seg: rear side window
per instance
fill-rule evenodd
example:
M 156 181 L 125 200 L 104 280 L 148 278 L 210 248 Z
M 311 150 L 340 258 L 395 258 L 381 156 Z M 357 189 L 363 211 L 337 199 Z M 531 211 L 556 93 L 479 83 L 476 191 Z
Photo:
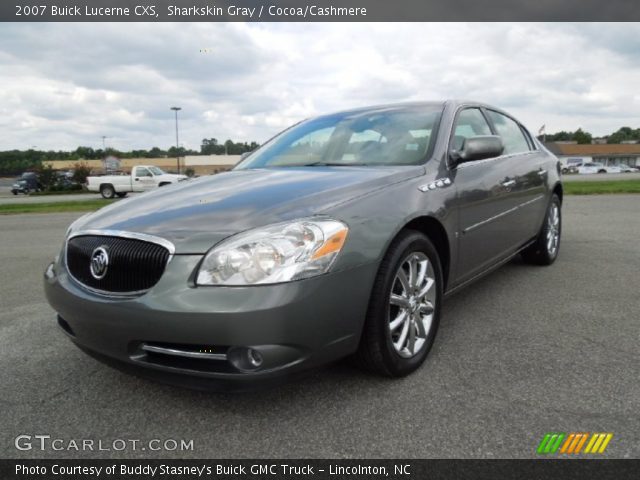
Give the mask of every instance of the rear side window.
M 457 150 L 461 150 L 465 139 L 473 136 L 492 135 L 491 130 L 482 112 L 477 108 L 468 108 L 463 110 L 459 113 L 455 123 L 454 134 L 452 145 L 452 149 Z
M 503 142 L 504 146 L 504 155 L 528 152 L 530 148 L 521 128 L 513 119 L 494 111 L 488 110 L 487 112 Z
M 521 130 L 523 133 L 529 146 L 529 149 L 533 151 L 538 149 L 533 139 L 528 131 L 522 126 L 520 126 Z

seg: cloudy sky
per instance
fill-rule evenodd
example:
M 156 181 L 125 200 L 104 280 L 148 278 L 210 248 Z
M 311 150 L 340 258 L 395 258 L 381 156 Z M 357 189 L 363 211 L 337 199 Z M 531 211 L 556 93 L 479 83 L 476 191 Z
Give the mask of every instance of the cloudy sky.
M 107 136 L 107 145 L 123 150 L 156 146 L 166 148 L 175 143 L 172 105 L 180 105 L 180 144 L 197 150 L 203 138 L 264 141 L 279 130 L 307 116 L 357 106 L 422 99 L 467 98 L 493 103 L 513 113 L 535 132 L 544 123 L 548 132 L 581 128 L 603 135 L 624 125 L 640 127 L 640 24 L 380 24 L 240 24 L 236 23 L 162 24 L 83 24 L 3 24 L 0 33 L 0 151 L 14 148 L 73 149 L 79 145 L 101 147 L 103 134 Z

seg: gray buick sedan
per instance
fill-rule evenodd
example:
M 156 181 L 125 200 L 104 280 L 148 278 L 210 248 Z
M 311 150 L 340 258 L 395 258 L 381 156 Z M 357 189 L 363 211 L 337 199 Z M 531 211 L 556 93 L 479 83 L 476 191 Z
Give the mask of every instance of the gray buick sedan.
M 423 364 L 435 339 L 444 298 L 519 254 L 530 262 L 547 266 L 555 261 L 560 247 L 562 188 L 559 162 L 515 118 L 499 109 L 475 102 L 446 101 L 389 105 L 352 110 L 305 120 L 281 133 L 242 160 L 232 171 L 170 186 L 116 203 L 79 219 L 69 227 L 60 256 L 45 270 L 44 289 L 62 330 L 79 347 L 102 361 L 166 382 L 199 388 L 249 389 L 352 354 L 363 368 L 391 377 L 407 375 Z

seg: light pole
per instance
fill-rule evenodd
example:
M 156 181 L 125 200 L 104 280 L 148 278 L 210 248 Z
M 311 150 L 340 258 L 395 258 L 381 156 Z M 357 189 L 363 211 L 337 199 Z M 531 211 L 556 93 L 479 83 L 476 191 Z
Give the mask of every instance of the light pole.
M 179 148 L 178 129 L 178 111 L 181 110 L 181 107 L 174 107 L 176 106 L 170 108 L 175 112 L 175 119 L 176 141 L 176 155 L 178 174 L 180 174 L 179 152 Z

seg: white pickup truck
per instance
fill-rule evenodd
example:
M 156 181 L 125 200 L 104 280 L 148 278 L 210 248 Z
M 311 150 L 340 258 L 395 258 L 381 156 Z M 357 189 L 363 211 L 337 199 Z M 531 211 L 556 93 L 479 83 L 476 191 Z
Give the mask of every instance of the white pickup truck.
M 189 177 L 185 175 L 168 174 L 156 166 L 141 165 L 133 167 L 130 175 L 119 175 L 91 176 L 87 177 L 87 188 L 89 191 L 100 192 L 103 198 L 108 199 L 114 198 L 115 196 L 122 197 L 126 196 L 130 192 L 144 192 L 155 188 L 185 180 Z

